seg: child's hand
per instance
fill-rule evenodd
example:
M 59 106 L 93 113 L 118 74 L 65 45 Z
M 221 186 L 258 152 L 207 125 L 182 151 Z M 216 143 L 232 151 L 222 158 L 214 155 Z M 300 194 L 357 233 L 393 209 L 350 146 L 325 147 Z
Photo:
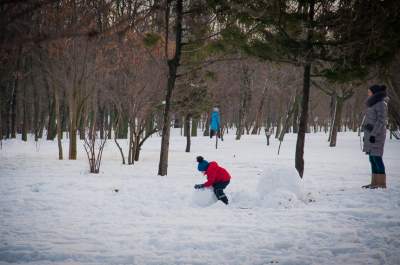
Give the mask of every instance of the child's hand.
M 195 185 L 194 186 L 195 189 L 200 189 L 204 188 L 204 184 L 197 184 Z

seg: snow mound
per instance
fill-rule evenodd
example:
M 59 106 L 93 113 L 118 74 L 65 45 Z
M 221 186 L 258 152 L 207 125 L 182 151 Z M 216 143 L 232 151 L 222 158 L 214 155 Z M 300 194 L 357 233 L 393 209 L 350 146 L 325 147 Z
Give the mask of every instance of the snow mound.
M 259 182 L 257 188 L 261 206 L 269 208 L 292 208 L 298 206 L 303 203 L 303 195 L 301 179 L 298 175 L 297 171 L 293 168 L 281 168 L 271 167 L 265 169 L 264 173 Z
M 194 190 L 193 192 L 192 199 L 192 204 L 195 206 L 202 207 L 206 207 L 210 206 L 218 201 L 213 191 L 213 189 L 209 188 L 205 188 L 203 189 Z

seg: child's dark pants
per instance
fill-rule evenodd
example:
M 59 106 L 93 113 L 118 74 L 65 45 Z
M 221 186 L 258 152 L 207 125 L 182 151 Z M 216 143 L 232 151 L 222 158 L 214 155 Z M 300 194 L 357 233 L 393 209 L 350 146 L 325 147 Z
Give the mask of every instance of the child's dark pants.
M 223 203 L 228 204 L 228 199 L 223 190 L 225 189 L 230 182 L 231 181 L 226 181 L 228 182 L 220 182 L 214 183 L 213 188 L 214 188 L 214 192 L 218 200 L 221 200 Z

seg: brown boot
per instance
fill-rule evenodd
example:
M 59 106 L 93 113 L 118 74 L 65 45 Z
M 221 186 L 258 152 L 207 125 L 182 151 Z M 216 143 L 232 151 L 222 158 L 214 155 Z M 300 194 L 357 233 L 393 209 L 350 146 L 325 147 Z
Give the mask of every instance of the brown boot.
M 376 188 L 386 188 L 386 175 L 384 174 L 376 174 Z
M 362 188 L 369 189 L 375 189 L 377 184 L 377 174 L 372 173 L 371 178 L 371 183 L 367 185 L 362 186 Z

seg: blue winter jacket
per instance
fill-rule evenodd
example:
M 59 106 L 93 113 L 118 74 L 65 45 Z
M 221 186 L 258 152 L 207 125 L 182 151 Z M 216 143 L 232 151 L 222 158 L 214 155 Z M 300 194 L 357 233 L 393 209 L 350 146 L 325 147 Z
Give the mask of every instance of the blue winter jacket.
M 211 119 L 210 126 L 211 130 L 214 130 L 215 131 L 219 130 L 220 126 L 220 119 L 219 112 L 215 111 L 214 110 L 211 114 Z

